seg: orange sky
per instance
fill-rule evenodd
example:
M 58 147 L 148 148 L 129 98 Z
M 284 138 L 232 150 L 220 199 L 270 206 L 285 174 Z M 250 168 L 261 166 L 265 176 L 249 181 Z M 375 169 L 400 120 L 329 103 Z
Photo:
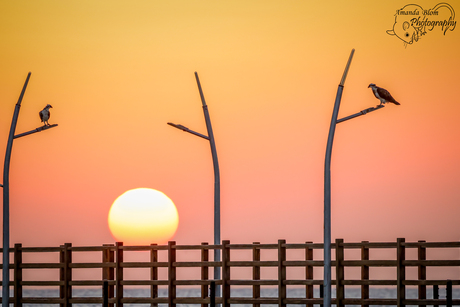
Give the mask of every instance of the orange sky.
M 337 125 L 332 162 L 332 238 L 343 238 L 347 241 L 394 241 L 398 236 L 410 240 L 459 240 L 460 192 L 460 102 L 457 94 L 460 66 L 460 29 L 446 32 L 436 28 L 405 48 L 403 41 L 385 32 L 393 28 L 395 11 L 410 3 L 406 1 L 369 2 L 355 1 L 140 1 L 30 1 L 0 2 L 0 152 L 4 154 L 14 107 L 28 72 L 33 72 L 22 104 L 16 134 L 41 126 L 37 113 L 48 103 L 53 104 L 51 123 L 60 124 L 55 128 L 14 141 L 10 178 L 11 244 L 19 242 L 26 246 L 55 246 L 68 242 L 78 245 L 95 245 L 114 242 L 106 223 L 112 201 L 129 189 L 147 187 L 162 191 L 175 202 L 180 216 L 179 228 L 174 239 L 182 245 L 213 241 L 213 171 L 209 144 L 204 140 L 167 126 L 167 122 L 179 123 L 204 134 L 206 130 L 200 99 L 193 73 L 198 72 L 212 120 L 221 170 L 222 239 L 244 243 L 259 241 L 266 243 L 285 238 L 288 242 L 323 241 L 323 178 L 326 143 L 335 95 L 351 49 L 356 50 L 345 85 L 339 118 L 378 104 L 367 85 L 374 83 L 390 90 L 401 106 L 390 105 L 380 111 Z M 416 1 L 423 8 L 433 8 L 437 1 Z M 460 11 L 458 3 L 450 1 L 454 9 Z

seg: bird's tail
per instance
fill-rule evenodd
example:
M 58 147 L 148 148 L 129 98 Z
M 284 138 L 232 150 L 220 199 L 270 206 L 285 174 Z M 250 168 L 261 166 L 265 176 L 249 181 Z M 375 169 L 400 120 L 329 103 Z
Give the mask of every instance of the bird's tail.
M 395 100 L 394 103 L 394 104 L 399 105 L 401 104 Z

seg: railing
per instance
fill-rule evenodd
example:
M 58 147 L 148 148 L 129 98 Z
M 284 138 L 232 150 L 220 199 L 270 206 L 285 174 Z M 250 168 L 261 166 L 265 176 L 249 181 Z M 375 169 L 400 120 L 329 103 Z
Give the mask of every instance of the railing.
M 199 304 L 203 307 L 210 303 L 209 286 L 212 280 L 209 273 L 213 267 L 221 267 L 222 278 L 214 283 L 222 288 L 222 297 L 215 297 L 215 303 L 226 307 L 232 304 L 249 304 L 258 307 L 262 304 L 275 304 L 283 307 L 289 304 L 302 304 L 308 306 L 323 303 L 322 297 L 314 295 L 314 288 L 323 284 L 322 268 L 324 264 L 322 257 L 323 244 L 308 242 L 300 244 L 289 244 L 280 239 L 277 244 L 232 244 L 224 240 L 221 245 L 178 245 L 171 241 L 167 245 L 125 246 L 121 243 L 92 247 L 75 247 L 68 243 L 57 247 L 24 247 L 19 243 L 9 250 L 14 256 L 14 262 L 8 267 L 14 271 L 12 283 L 13 295 L 10 300 L 16 307 L 25 304 L 59 304 L 64 307 L 73 304 L 102 304 L 104 300 L 102 295 L 94 297 L 74 297 L 72 289 L 93 288 L 102 289 L 104 280 L 108 281 L 107 298 L 109 305 L 121 306 L 125 303 L 146 303 L 151 305 L 166 304 L 173 307 L 177 304 Z M 336 296 L 331 302 L 337 306 L 354 305 L 368 306 L 373 305 L 460 305 L 460 298 L 452 298 L 452 286 L 460 286 L 460 242 L 406 242 L 401 238 L 395 242 L 385 243 L 372 242 L 346 243 L 340 238 L 332 246 L 336 255 L 331 264 L 335 269 L 334 285 Z M 23 288 L 59 288 L 59 297 L 23 297 Z M 451 298 L 427 298 L 427 287 L 445 286 L 450 284 Z M 370 287 L 388 287 L 396 290 L 396 298 L 370 298 Z M 131 287 L 149 287 L 149 297 L 123 297 L 124 290 Z M 190 286 L 201 287 L 200 297 L 177 297 L 177 289 Z M 253 297 L 240 297 L 230 296 L 230 287 L 251 288 Z M 304 289 L 305 297 L 288 297 L 287 288 L 300 288 Z M 346 298 L 346 288 L 360 288 L 360 298 Z M 210 253 L 217 249 L 221 250 L 223 260 L 218 262 L 210 261 Z M 277 297 L 262 296 L 263 288 L 277 288 Z M 418 298 L 406 298 L 407 287 L 417 288 Z M 167 290 L 167 296 L 159 296 L 159 288 Z

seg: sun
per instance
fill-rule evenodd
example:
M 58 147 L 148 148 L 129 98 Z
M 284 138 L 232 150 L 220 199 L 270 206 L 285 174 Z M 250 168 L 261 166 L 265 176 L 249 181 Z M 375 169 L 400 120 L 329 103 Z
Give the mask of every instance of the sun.
M 153 243 L 160 244 L 164 244 L 173 237 L 177 229 L 179 220 L 177 209 L 171 199 L 161 192 L 150 188 L 136 188 L 125 192 L 116 199 L 109 210 L 108 219 L 108 226 L 114 238 L 125 245 L 148 245 Z

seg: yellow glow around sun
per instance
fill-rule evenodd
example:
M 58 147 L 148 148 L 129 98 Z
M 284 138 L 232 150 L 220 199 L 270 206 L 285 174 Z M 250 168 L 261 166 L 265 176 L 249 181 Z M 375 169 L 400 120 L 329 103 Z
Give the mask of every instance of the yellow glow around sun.
M 108 219 L 109 229 L 116 240 L 122 242 L 126 245 L 147 245 L 152 243 L 163 244 L 173 237 L 177 229 L 179 220 L 177 210 L 171 199 L 161 192 L 150 188 L 137 188 L 124 193 L 115 200 L 109 212 Z

